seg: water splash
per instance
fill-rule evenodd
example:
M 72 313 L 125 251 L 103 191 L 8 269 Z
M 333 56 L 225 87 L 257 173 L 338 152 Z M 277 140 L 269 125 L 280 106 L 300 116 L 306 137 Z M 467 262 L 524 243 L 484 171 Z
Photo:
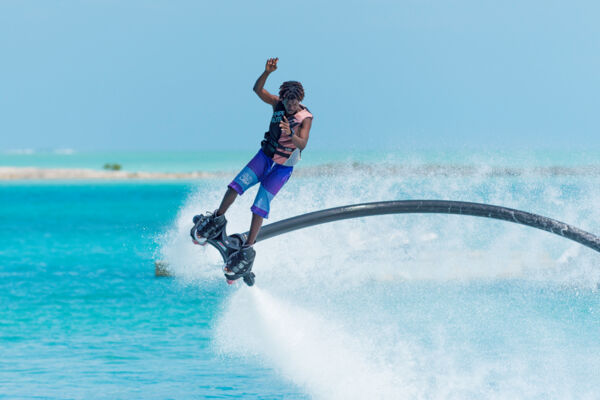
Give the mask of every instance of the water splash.
M 598 253 L 551 234 L 512 224 L 473 217 L 438 215 L 395 215 L 341 221 L 296 231 L 256 244 L 256 288 L 238 287 L 228 299 L 214 327 L 215 347 L 226 356 L 251 358 L 268 366 L 315 398 L 500 398 L 593 397 L 600 381 L 591 371 L 600 370 L 600 362 L 590 355 L 600 347 L 591 334 L 599 329 L 597 290 L 600 274 Z M 600 232 L 600 191 L 599 178 L 526 174 L 495 176 L 483 167 L 480 174 L 411 176 L 391 175 L 379 176 L 372 168 L 340 178 L 336 174 L 293 178 L 272 204 L 271 216 L 280 219 L 324 208 L 369 201 L 424 198 L 483 202 L 525 210 L 555 218 L 593 232 Z M 193 246 L 188 234 L 193 214 L 216 207 L 224 190 L 222 183 L 212 182 L 203 185 L 183 206 L 170 231 L 162 238 L 160 254 L 180 279 L 203 284 L 208 279 L 222 279 L 220 257 L 215 249 Z M 250 219 L 249 209 L 255 192 L 240 197 L 228 213 L 228 232 L 247 231 Z
M 237 291 L 231 298 L 228 307 L 231 311 L 224 314 L 216 329 L 217 344 L 221 350 L 229 354 L 257 357 L 277 369 L 280 373 L 315 397 L 334 399 L 367 398 L 392 398 L 399 393 L 411 396 L 415 393 L 408 383 L 409 370 L 403 371 L 391 370 L 380 360 L 374 359 L 373 355 L 378 352 L 376 343 L 349 334 L 346 329 L 335 321 L 328 320 L 303 308 L 278 299 L 257 287 L 252 290 Z M 410 365 L 409 359 L 405 365 Z

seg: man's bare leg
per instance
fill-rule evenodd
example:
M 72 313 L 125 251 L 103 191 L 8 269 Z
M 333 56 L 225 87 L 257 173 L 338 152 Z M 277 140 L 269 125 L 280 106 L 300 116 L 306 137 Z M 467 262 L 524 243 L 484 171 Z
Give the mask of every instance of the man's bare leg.
M 259 215 L 253 213 L 252 215 L 252 219 L 249 233 L 247 243 L 245 244 L 252 245 L 256 242 L 256 238 L 261 227 L 263 222 L 263 217 Z
M 229 187 L 228 188 L 217 211 L 217 215 L 219 216 L 224 214 L 235 200 L 237 198 L 238 194 L 235 190 Z

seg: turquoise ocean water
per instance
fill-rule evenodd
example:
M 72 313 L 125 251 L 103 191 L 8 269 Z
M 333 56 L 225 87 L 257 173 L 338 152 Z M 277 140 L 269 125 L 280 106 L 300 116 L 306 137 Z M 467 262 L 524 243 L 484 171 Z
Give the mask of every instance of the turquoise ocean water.
M 228 179 L 195 181 L 51 182 L 0 181 L 0 398 L 94 398 L 405 399 L 597 399 L 600 392 L 600 254 L 552 234 L 509 223 L 466 216 L 424 215 L 379 216 L 320 225 L 257 243 L 256 286 L 225 285 L 216 250 L 192 245 L 188 235 L 192 215 L 216 208 Z M 572 153 L 553 159 L 548 153 L 515 155 L 475 154 L 468 157 L 430 152 L 385 155 L 385 166 L 376 163 L 379 154 L 319 154 L 297 168 L 335 161 L 334 168 L 323 169 L 322 173 L 293 177 L 272 204 L 270 222 L 314 210 L 359 202 L 401 199 L 448 199 L 491 203 L 543 214 L 600 235 L 600 175 L 595 173 L 600 157 Z M 106 162 L 120 162 L 131 170 L 170 171 L 236 171 L 253 152 L 225 154 L 217 160 L 195 154 L 3 154 L 0 165 L 99 168 Z M 228 232 L 246 231 L 250 220 L 250 208 L 256 188 L 238 199 L 228 214 Z M 167 261 L 173 278 L 154 278 L 154 260 Z M 402 175 L 388 165 L 412 165 L 411 174 Z M 426 168 L 431 163 L 448 167 L 444 174 Z M 372 168 L 357 167 L 353 161 L 369 164 Z

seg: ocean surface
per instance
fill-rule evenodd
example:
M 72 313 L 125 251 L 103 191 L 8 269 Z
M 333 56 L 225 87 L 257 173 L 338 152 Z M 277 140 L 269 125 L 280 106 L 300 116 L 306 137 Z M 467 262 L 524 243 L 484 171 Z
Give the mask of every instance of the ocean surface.
M 217 250 L 193 245 L 189 237 L 192 215 L 217 208 L 229 179 L 212 179 L 193 181 L 0 181 L 0 398 L 87 399 L 105 398 L 182 399 L 192 398 L 301 399 L 600 399 L 600 254 L 577 243 L 543 231 L 506 222 L 466 216 L 404 214 L 372 217 L 330 223 L 293 232 L 256 244 L 255 287 L 225 284 Z M 538 213 L 600 235 L 600 155 L 592 153 L 497 153 L 404 152 L 389 154 L 307 154 L 297 169 L 312 168 L 312 174 L 293 176 L 273 202 L 268 223 L 315 210 L 360 202 L 409 199 L 443 199 L 490 203 Z M 0 165 L 100 169 L 104 163 L 121 163 L 126 170 L 185 172 L 199 170 L 237 172 L 254 152 L 162 154 L 13 151 L 0 155 Z M 253 188 L 233 205 L 228 214 L 228 233 L 248 230 L 251 206 L 257 188 Z M 154 261 L 167 262 L 172 278 L 155 278 Z

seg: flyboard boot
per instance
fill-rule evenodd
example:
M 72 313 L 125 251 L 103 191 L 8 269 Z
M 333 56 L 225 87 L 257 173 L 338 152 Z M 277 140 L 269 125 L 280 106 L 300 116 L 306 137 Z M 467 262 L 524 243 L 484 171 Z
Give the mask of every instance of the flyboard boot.
M 224 230 L 227 223 L 227 221 L 224 215 L 218 216 L 216 210 L 213 214 L 208 212 L 204 215 L 197 215 L 193 217 L 194 226 L 191 230 L 190 234 L 194 243 L 201 245 L 205 245 L 207 241 L 217 239 Z
M 249 286 L 253 285 L 255 281 L 255 276 L 253 272 L 251 272 L 256 253 L 252 246 L 247 246 L 244 244 L 240 249 L 232 253 L 227 260 L 226 266 L 224 268 L 224 273 L 227 280 L 228 284 L 232 284 L 236 279 L 243 278 L 244 282 Z
M 204 245 L 209 244 L 219 251 L 225 263 L 224 272 L 228 284 L 231 284 L 240 278 L 249 286 L 253 285 L 255 281 L 255 275 L 251 271 L 255 255 L 255 251 L 250 247 L 245 245 L 247 238 L 247 233 L 227 235 L 226 230 L 226 226 L 227 222 L 224 215 L 218 216 L 214 213 L 207 213 L 204 215 L 196 215 L 193 219 L 194 225 L 190 232 L 192 239 L 195 244 Z

